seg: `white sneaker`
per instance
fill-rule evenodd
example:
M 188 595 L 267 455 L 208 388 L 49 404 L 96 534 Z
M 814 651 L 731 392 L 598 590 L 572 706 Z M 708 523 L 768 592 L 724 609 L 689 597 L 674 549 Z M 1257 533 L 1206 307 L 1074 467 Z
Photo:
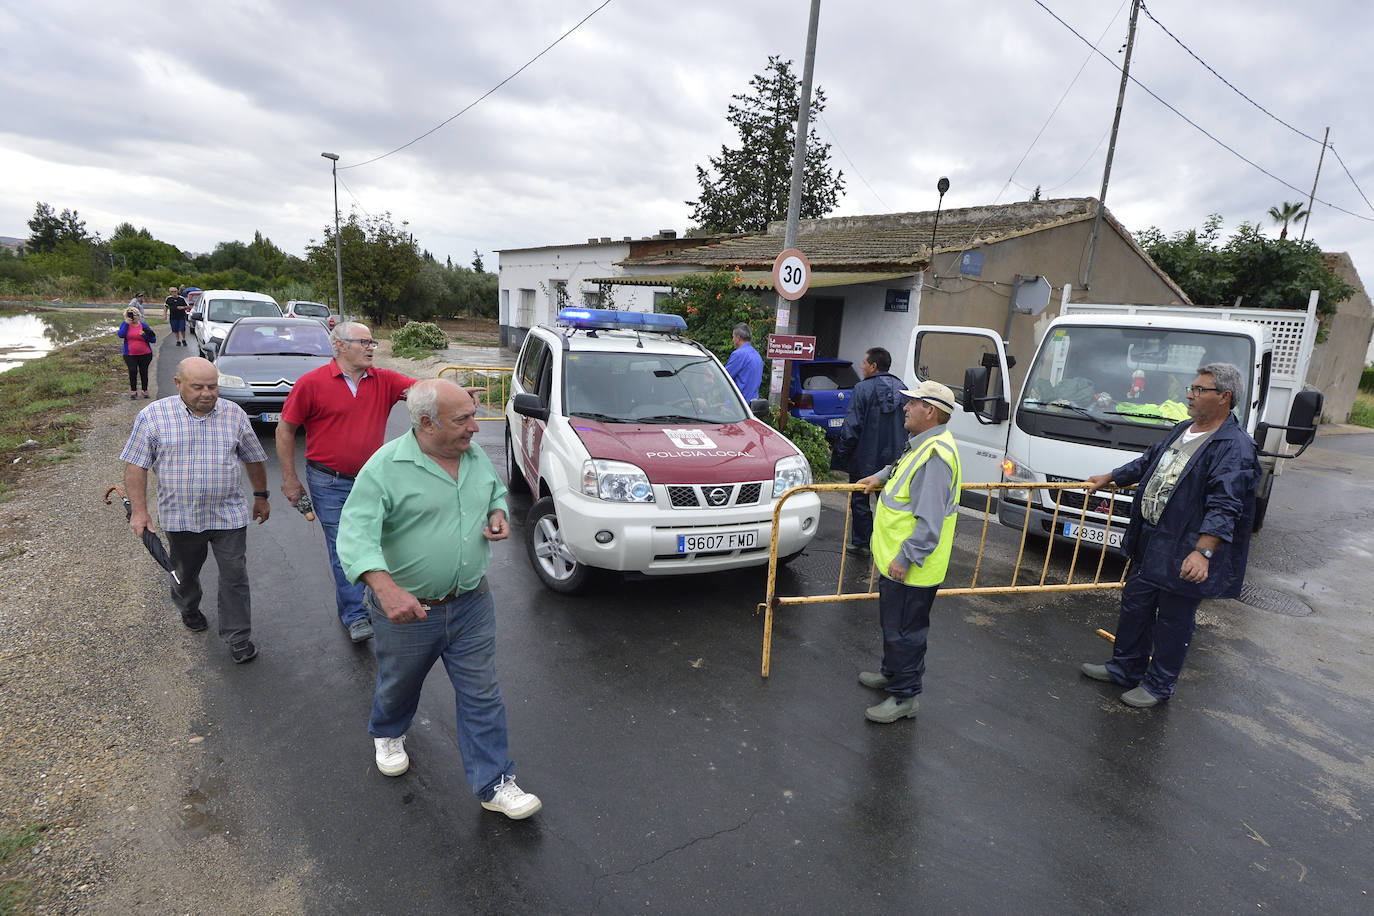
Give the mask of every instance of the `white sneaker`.
M 542 803 L 538 797 L 519 788 L 512 777 L 503 776 L 497 786 L 491 799 L 481 802 L 483 808 L 503 813 L 511 819 L 525 819 L 540 810 Z
M 380 737 L 374 739 L 377 766 L 380 772 L 388 776 L 398 776 L 404 774 L 409 768 L 409 759 L 404 747 L 405 735 L 396 738 Z

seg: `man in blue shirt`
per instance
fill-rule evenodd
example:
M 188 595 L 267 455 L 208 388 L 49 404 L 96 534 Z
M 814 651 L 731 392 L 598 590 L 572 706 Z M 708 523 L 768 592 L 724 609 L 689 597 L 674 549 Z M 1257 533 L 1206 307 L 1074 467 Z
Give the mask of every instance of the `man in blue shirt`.
M 763 373 L 763 360 L 750 342 L 751 332 L 749 325 L 741 322 L 734 327 L 732 338 L 734 348 L 726 364 L 726 370 L 747 401 L 759 397 Z

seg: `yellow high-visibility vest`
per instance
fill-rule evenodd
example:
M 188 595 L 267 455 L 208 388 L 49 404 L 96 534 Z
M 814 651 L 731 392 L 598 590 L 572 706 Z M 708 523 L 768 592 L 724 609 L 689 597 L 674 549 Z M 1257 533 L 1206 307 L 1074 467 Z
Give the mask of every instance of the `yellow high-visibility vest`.
M 944 579 L 948 568 L 955 528 L 961 473 L 957 445 L 951 433 L 947 429 L 905 454 L 898 462 L 881 492 L 874 518 L 874 526 L 870 546 L 874 561 L 880 573 L 886 575 L 891 562 L 899 556 L 901 544 L 912 534 L 916 521 L 910 510 L 910 483 L 916 469 L 936 456 L 947 463 L 953 471 L 952 511 L 943 519 L 938 544 L 922 565 L 911 564 L 904 581 L 906 585 L 923 586 L 939 585 Z

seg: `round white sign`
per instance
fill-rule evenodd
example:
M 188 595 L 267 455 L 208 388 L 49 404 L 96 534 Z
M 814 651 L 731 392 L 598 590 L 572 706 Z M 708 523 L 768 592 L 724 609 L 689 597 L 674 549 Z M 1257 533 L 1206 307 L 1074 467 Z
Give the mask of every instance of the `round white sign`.
M 797 300 L 805 294 L 811 281 L 811 268 L 808 260 L 800 250 L 794 248 L 782 251 L 776 259 L 773 268 L 773 281 L 776 292 L 786 300 Z

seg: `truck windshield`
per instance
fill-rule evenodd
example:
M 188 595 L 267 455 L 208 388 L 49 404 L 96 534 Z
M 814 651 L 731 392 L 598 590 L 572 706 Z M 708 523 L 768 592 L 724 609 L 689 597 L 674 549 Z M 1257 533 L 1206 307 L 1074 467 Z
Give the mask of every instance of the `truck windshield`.
M 569 353 L 565 365 L 565 413 L 608 422 L 669 424 L 687 422 L 719 424 L 742 422 L 748 415 L 733 384 L 713 358 L 703 355 L 597 352 Z
M 1209 363 L 1231 363 L 1239 368 L 1246 379 L 1254 362 L 1251 339 L 1245 336 L 1187 331 L 1181 329 L 1060 326 L 1043 343 L 1027 376 L 1020 408 L 1048 415 L 1074 415 L 1097 425 L 1121 423 L 1167 427 L 1187 418 L 1186 390 L 1196 377 L 1198 368 Z M 1250 391 L 1238 394 L 1235 415 L 1244 426 Z

